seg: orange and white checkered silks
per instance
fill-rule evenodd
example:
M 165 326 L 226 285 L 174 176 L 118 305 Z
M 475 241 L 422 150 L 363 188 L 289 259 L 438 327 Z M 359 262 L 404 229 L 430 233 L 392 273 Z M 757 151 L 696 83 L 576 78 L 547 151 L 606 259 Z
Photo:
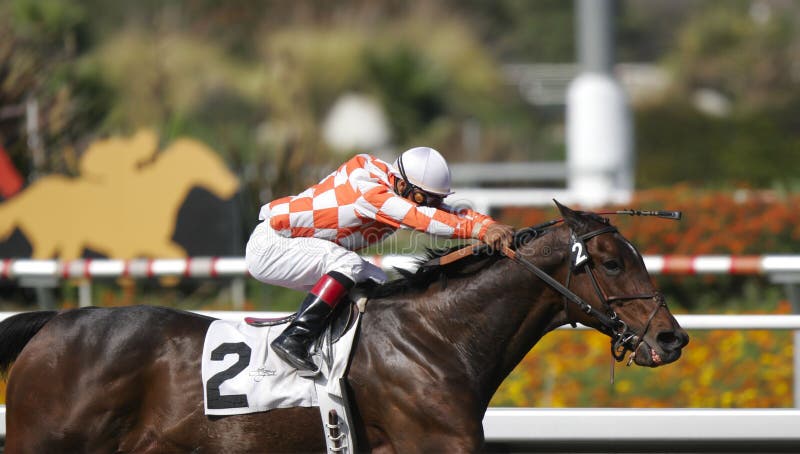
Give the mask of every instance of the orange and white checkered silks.
M 359 154 L 348 161 L 320 182 L 297 195 L 280 198 L 262 207 L 259 217 L 263 222 L 254 232 L 248 244 L 246 258 L 251 275 L 265 282 L 293 288 L 309 288 L 320 277 L 330 271 L 339 271 L 358 282 L 368 279 L 379 281 L 385 280 L 385 274 L 353 252 L 383 239 L 399 228 L 407 228 L 443 237 L 482 239 L 488 226 L 496 221 L 491 218 L 468 209 L 455 210 L 445 205 L 438 208 L 419 206 L 393 192 L 391 183 L 400 175 L 390 164 L 367 154 Z M 267 247 L 278 243 L 282 243 L 280 247 Z M 327 254 L 329 259 L 320 259 Z

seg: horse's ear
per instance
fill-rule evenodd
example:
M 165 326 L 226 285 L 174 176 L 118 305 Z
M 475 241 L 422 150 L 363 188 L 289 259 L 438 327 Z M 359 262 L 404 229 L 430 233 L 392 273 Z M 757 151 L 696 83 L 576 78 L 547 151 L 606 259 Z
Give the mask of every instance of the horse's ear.
M 573 210 L 554 199 L 553 200 L 564 220 L 576 234 L 585 233 L 588 229 L 588 223 L 585 217 L 579 212 Z

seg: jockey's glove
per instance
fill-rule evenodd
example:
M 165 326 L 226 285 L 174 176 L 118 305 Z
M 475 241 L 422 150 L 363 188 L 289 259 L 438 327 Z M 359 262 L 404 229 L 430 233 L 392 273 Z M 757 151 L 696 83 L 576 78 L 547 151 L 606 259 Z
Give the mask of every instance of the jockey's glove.
M 509 247 L 513 244 L 515 228 L 509 225 L 498 223 L 494 223 L 489 225 L 483 238 L 483 241 L 494 249 L 502 251 L 505 247 Z

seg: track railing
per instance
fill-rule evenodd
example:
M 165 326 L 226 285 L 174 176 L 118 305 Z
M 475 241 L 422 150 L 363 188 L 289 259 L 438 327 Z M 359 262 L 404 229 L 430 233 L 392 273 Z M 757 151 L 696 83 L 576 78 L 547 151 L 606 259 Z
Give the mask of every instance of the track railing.
M 200 278 L 235 277 L 247 276 L 247 268 L 243 257 L 194 257 L 196 258 L 115 260 L 111 259 L 81 259 L 69 261 L 18 259 L 0 259 L 0 279 L 40 278 L 63 279 L 73 279 L 77 278 L 96 279 L 121 277 L 146 278 L 169 276 Z M 655 274 L 714 274 L 769 275 L 788 273 L 800 273 L 800 255 L 762 255 L 740 256 L 708 255 L 645 255 L 644 260 L 649 272 Z M 385 255 L 364 257 L 375 264 L 388 269 L 393 268 L 414 269 L 419 263 L 420 257 L 408 255 Z

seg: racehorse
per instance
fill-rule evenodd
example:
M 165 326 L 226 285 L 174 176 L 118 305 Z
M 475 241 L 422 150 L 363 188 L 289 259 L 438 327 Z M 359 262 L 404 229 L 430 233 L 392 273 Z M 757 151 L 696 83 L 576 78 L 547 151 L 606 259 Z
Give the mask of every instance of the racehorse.
M 477 452 L 484 444 L 482 420 L 490 399 L 504 379 L 543 335 L 563 324 L 581 322 L 611 336 L 612 355 L 619 360 L 629 351 L 637 365 L 653 367 L 676 361 L 689 338 L 671 314 L 647 272 L 641 254 L 605 218 L 559 206 L 564 220 L 518 231 L 515 250 L 478 252 L 456 262 L 421 267 L 418 271 L 373 289 L 360 326 L 347 378 L 359 450 L 378 452 Z M 319 409 L 302 407 L 223 417 L 205 416 L 199 363 L 206 329 L 213 319 L 201 315 L 160 307 L 140 306 L 23 313 L 9 318 L 0 324 L 0 369 L 9 371 L 7 394 L 7 452 L 302 452 L 326 450 Z

